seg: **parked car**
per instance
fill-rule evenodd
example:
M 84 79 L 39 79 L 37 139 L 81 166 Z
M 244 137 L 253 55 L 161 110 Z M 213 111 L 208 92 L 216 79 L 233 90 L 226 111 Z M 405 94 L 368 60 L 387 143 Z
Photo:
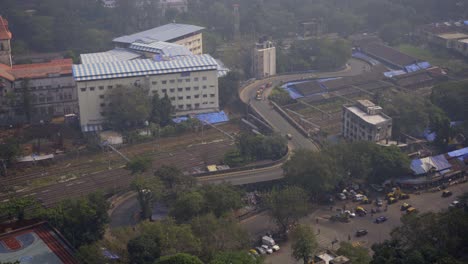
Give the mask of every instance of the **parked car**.
M 406 211 L 409 207 L 410 209 L 411 205 L 407 203 L 403 203 L 401 206 L 401 211 Z
M 266 251 L 261 247 L 257 247 L 255 248 L 258 253 L 258 254 L 262 255 L 266 254 Z
M 455 200 L 453 201 L 449 204 L 449 208 L 462 208 L 463 206 L 463 205 L 459 200 Z
M 405 200 L 410 198 L 409 194 L 403 193 L 401 195 L 400 193 L 399 199 L 401 200 Z
M 444 190 L 442 193 L 442 197 L 448 197 L 452 195 L 452 192 L 448 190 Z
M 361 201 L 362 204 L 370 204 L 373 202 L 371 200 L 366 197 L 362 199 L 364 200 Z
M 255 249 L 250 249 L 248 253 L 256 257 L 260 255 L 259 254 Z
M 380 224 L 378 223 L 382 223 L 388 220 L 388 218 L 384 216 L 380 216 L 375 219 L 375 223 Z
M 346 200 L 347 198 L 345 194 L 344 193 L 340 193 L 337 195 L 340 200 Z
M 383 200 L 381 199 L 377 199 L 376 201 L 376 205 L 380 207 L 383 206 Z
M 286 137 L 288 140 L 292 140 L 293 137 L 292 136 L 289 132 L 288 134 L 287 132 Z
M 357 207 L 356 207 L 355 211 L 358 216 L 364 216 L 368 213 L 367 212 L 363 207 L 359 206 Z
M 416 208 L 412 207 L 409 207 L 406 211 L 407 215 L 408 214 L 412 213 L 416 211 Z
M 369 185 L 376 191 L 378 192 L 382 192 L 383 190 L 383 188 L 381 186 L 374 184 Z
M 272 246 L 273 251 L 277 252 L 278 250 L 279 252 L 280 248 L 278 245 L 273 245 L 275 246 Z
M 367 197 L 361 194 L 355 194 L 354 197 L 353 201 L 357 202 L 360 201 L 361 201 L 365 198 Z
M 392 204 L 397 202 L 398 200 L 396 198 L 392 197 L 391 196 L 388 200 L 388 204 Z
M 353 218 L 357 215 L 355 213 L 350 211 L 351 210 L 345 210 L 344 213 L 348 215 L 350 218 Z
M 273 251 L 270 247 L 266 245 L 262 245 L 261 247 L 265 250 L 267 254 L 272 254 L 273 252 Z
M 361 230 L 357 230 L 356 233 L 356 237 L 359 237 L 364 236 L 369 233 L 368 232 L 366 229 L 359 229 Z

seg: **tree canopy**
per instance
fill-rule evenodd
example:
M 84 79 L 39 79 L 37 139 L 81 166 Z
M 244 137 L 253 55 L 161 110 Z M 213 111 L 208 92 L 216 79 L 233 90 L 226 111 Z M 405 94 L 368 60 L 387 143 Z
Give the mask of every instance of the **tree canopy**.
M 174 255 L 161 257 L 158 261 L 155 262 L 155 264 L 203 264 L 203 263 L 198 257 L 183 253 L 179 253 Z
M 291 247 L 293 251 L 292 256 L 297 260 L 303 259 L 303 263 L 309 263 L 311 256 L 313 256 L 318 247 L 318 243 L 317 243 L 314 231 L 311 226 L 307 225 L 299 225 L 294 228 L 291 234 L 292 243 Z

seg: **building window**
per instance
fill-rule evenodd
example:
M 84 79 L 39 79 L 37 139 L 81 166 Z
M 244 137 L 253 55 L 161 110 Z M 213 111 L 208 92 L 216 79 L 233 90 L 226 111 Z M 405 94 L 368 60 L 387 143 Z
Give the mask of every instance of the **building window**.
M 155 90 L 153 90 L 152 93 L 155 94 L 158 92 Z
M 46 88 L 47 89 L 51 89 L 51 85 L 47 85 Z
M 110 85 L 107 87 L 109 90 L 113 88 L 113 87 L 114 86 Z
M 178 79 L 177 81 L 178 83 L 182 83 L 183 80 L 182 79 Z
M 190 82 L 190 79 L 185 79 L 186 82 Z
M 204 75 L 202 78 L 203 81 L 206 81 L 207 79 L 206 75 L 205 77 Z
M 104 86 L 99 86 L 99 90 L 104 90 Z
M 215 97 L 215 94 L 210 94 L 211 99 L 212 98 Z
M 191 96 L 186 96 L 186 99 L 191 99 Z
M 152 81 L 152 85 L 156 85 L 157 83 L 157 81 Z
M 101 103 L 100 105 L 101 107 L 105 107 L 105 103 Z
M 183 91 L 183 88 L 178 88 L 178 91 L 181 92 Z
M 169 83 L 175 83 L 175 80 L 173 79 L 169 81 L 171 82 Z
M 167 89 L 162 89 L 162 93 L 167 93 Z
M 102 99 L 104 99 L 104 95 L 102 95 L 98 96 Z
M 167 84 L 167 80 L 163 80 L 162 83 L 163 84 Z
M 199 81 L 199 78 L 198 77 L 194 77 L 194 81 Z
M 203 85 L 203 89 L 206 89 L 208 87 L 205 85 Z
M 210 104 L 214 104 L 214 102 L 210 102 Z
M 175 97 L 170 97 L 170 100 L 173 101 L 175 100 Z
M 194 98 L 199 98 L 199 95 L 194 95 Z
M 203 98 L 207 98 L 207 94 L 203 94 Z
M 195 103 L 194 107 L 195 105 L 195 108 L 199 108 L 200 106 L 200 104 L 199 103 Z
M 106 112 L 101 112 L 101 114 L 100 112 L 101 116 L 105 116 L 106 114 Z
M 178 105 L 178 109 L 183 109 L 183 105 Z
M 86 91 L 86 88 L 81 88 L 81 91 L 84 92 Z
M 95 87 L 90 87 L 90 89 L 89 87 L 90 91 L 94 91 L 95 89 Z
M 175 91 L 174 87 L 173 89 L 172 87 L 170 90 L 171 93 L 174 93 Z
M 186 87 L 185 89 L 186 91 L 190 91 L 192 89 L 190 87 Z
M 192 108 L 191 104 L 186 104 L 186 108 L 188 109 Z
M 214 88 L 216 86 L 214 85 L 210 85 L 211 88 Z
M 198 91 L 199 89 L 199 87 L 197 86 L 195 86 L 193 87 L 195 91 Z
M 179 100 L 183 100 L 183 96 L 179 96 L 178 99 Z

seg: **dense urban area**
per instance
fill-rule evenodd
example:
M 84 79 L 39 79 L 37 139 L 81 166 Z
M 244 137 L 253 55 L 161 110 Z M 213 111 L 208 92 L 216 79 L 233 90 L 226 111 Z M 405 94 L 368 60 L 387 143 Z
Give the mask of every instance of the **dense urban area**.
M 468 264 L 468 0 L 69 0 L 0 0 L 0 264 L 86 263 L 177 264 L 427 264 Z

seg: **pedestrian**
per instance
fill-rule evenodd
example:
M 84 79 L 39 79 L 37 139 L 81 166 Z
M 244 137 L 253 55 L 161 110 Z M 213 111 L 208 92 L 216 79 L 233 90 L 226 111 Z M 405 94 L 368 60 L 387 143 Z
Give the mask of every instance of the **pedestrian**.
M 316 218 L 316 224 L 318 224 L 319 220 L 320 219 Z
M 348 233 L 348 241 L 352 240 L 351 239 L 351 237 Z

